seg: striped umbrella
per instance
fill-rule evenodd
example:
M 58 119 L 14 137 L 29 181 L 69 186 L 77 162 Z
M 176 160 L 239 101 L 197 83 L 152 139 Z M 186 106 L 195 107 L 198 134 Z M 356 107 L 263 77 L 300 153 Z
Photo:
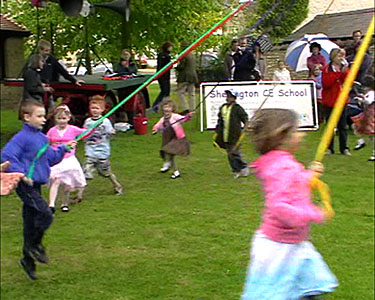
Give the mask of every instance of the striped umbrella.
M 335 48 L 339 48 L 339 46 L 333 42 L 324 34 L 320 33 L 316 34 L 305 34 L 302 38 L 291 43 L 287 49 L 285 57 L 286 64 L 298 72 L 308 70 L 307 65 L 307 58 L 311 56 L 310 49 L 310 43 L 316 42 L 320 44 L 321 48 L 321 53 L 325 56 L 327 61 L 329 61 L 329 54 L 331 50 Z

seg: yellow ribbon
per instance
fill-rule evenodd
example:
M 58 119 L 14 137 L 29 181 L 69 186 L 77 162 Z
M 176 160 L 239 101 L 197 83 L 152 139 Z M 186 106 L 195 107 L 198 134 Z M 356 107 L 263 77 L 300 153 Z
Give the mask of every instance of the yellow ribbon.
M 316 176 L 312 176 L 310 183 L 312 190 L 316 190 L 319 194 L 323 203 L 325 212 L 329 220 L 333 217 L 335 213 L 332 207 L 332 205 L 330 193 L 328 185 L 326 184 L 322 181 L 315 175 Z

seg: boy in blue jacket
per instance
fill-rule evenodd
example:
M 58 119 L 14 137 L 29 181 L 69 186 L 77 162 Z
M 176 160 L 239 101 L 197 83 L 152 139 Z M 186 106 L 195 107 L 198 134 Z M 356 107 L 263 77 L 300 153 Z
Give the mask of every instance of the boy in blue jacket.
M 33 100 L 27 100 L 22 103 L 20 110 L 20 114 L 24 122 L 22 129 L 6 144 L 1 153 L 1 162 L 10 161 L 10 166 L 6 172 L 17 172 L 25 174 L 16 189 L 16 192 L 23 202 L 23 232 L 24 238 L 23 253 L 24 257 L 19 261 L 29 278 L 33 280 L 37 279 L 35 271 L 36 269 L 35 260 L 44 263 L 48 263 L 49 259 L 42 245 L 42 239 L 45 232 L 51 225 L 53 218 L 52 213 L 41 194 L 41 186 L 49 181 L 50 167 L 60 162 L 63 158 L 65 152 L 69 151 L 69 147 L 73 147 L 77 144 L 74 140 L 65 145 L 61 145 L 55 150 L 48 146 L 48 138 L 41 131 L 46 121 L 45 116 L 45 109 L 43 104 Z

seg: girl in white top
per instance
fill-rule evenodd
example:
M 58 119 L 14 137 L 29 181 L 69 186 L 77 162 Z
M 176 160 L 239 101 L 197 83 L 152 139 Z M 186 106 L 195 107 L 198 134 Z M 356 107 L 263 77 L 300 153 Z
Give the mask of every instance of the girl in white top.
M 282 60 L 278 60 L 277 63 L 277 67 L 279 68 L 275 70 L 273 76 L 273 81 L 291 81 L 290 73 L 285 64 Z

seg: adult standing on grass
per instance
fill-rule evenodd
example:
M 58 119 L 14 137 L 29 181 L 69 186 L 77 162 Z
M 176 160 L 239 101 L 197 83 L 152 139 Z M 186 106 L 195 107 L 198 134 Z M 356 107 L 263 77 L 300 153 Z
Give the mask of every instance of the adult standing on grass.
M 67 80 L 79 86 L 86 81 L 76 78 L 68 73 L 68 72 L 51 53 L 51 43 L 45 40 L 41 40 L 38 42 L 37 49 L 38 53 L 42 56 L 44 60 L 44 64 L 40 74 L 42 82 L 46 84 L 50 84 L 59 81 L 59 76 L 63 77 Z
M 330 56 L 330 62 L 323 68 L 322 75 L 322 101 L 324 118 L 328 121 L 337 99 L 340 93 L 346 77 L 349 72 L 348 63 L 345 58 L 345 50 L 340 48 L 331 49 Z M 339 136 L 340 150 L 341 154 L 351 156 L 351 154 L 347 145 L 347 134 L 346 107 L 344 107 L 337 126 Z M 334 134 L 326 153 L 327 155 L 334 154 Z M 347 104 L 349 103 L 347 99 Z
M 235 70 L 234 65 L 235 67 L 233 56 L 237 51 L 239 46 L 239 44 L 238 40 L 234 39 L 235 40 L 232 40 L 230 48 L 225 54 L 224 63 L 224 69 L 225 79 L 229 81 L 233 79 L 234 71 Z
M 260 80 L 260 76 L 259 71 L 255 70 L 256 62 L 252 49 L 248 47 L 248 41 L 246 37 L 242 37 L 239 41 L 240 45 L 235 54 L 233 54 L 233 58 L 235 63 L 235 68 L 234 72 L 233 79 L 237 81 L 245 81 Z
M 242 124 L 246 125 L 248 120 L 248 116 L 244 109 L 240 105 L 236 103 L 236 100 L 238 93 L 232 89 L 230 89 L 225 91 L 227 97 L 226 99 L 226 103 L 219 108 L 218 121 L 216 128 L 216 133 L 217 135 L 216 142 L 221 148 L 226 149 L 230 166 L 235 179 L 242 176 L 245 177 L 249 175 L 249 170 L 246 162 L 242 160 L 240 149 L 239 140 L 242 132 L 241 125 Z
M 156 112 L 158 111 L 158 108 L 161 102 L 164 98 L 169 97 L 170 93 L 170 70 L 166 71 L 161 77 L 158 78 L 159 88 L 160 86 L 160 92 L 153 105 L 152 109 Z M 158 53 L 157 60 L 157 71 L 159 71 L 171 61 L 171 52 L 173 45 L 170 41 L 167 41 L 162 45 L 160 53 Z
M 42 82 L 40 74 L 44 64 L 44 58 L 39 54 L 33 54 L 29 59 L 27 67 L 23 74 L 24 82 L 23 96 L 23 100 L 29 99 L 35 100 L 41 103 L 46 104 L 44 100 L 45 100 L 45 92 L 53 93 L 53 88 L 43 83 Z M 45 108 L 48 109 L 48 105 L 45 105 Z
M 67 80 L 79 86 L 84 82 L 84 80 L 80 80 L 69 74 L 67 70 L 59 63 L 58 59 L 51 54 L 51 43 L 45 40 L 40 40 L 37 45 L 37 52 L 43 57 L 44 61 L 43 67 L 40 72 L 40 77 L 44 87 L 48 87 L 52 83 L 58 82 L 61 76 Z M 48 90 L 44 100 L 47 114 L 47 121 L 44 126 L 43 132 L 47 132 L 50 127 L 52 126 L 53 122 L 49 117 L 55 106 L 53 96 L 52 94 L 53 90 L 49 91 Z
M 191 53 L 184 57 L 177 66 L 176 69 L 178 71 L 177 78 L 177 91 L 181 106 L 183 110 L 182 114 L 186 114 L 194 111 L 195 107 L 195 86 L 198 82 L 198 78 L 196 70 L 196 61 L 195 56 Z M 182 44 L 182 48 L 187 48 L 190 44 L 186 42 Z M 186 96 L 188 96 L 188 101 Z

